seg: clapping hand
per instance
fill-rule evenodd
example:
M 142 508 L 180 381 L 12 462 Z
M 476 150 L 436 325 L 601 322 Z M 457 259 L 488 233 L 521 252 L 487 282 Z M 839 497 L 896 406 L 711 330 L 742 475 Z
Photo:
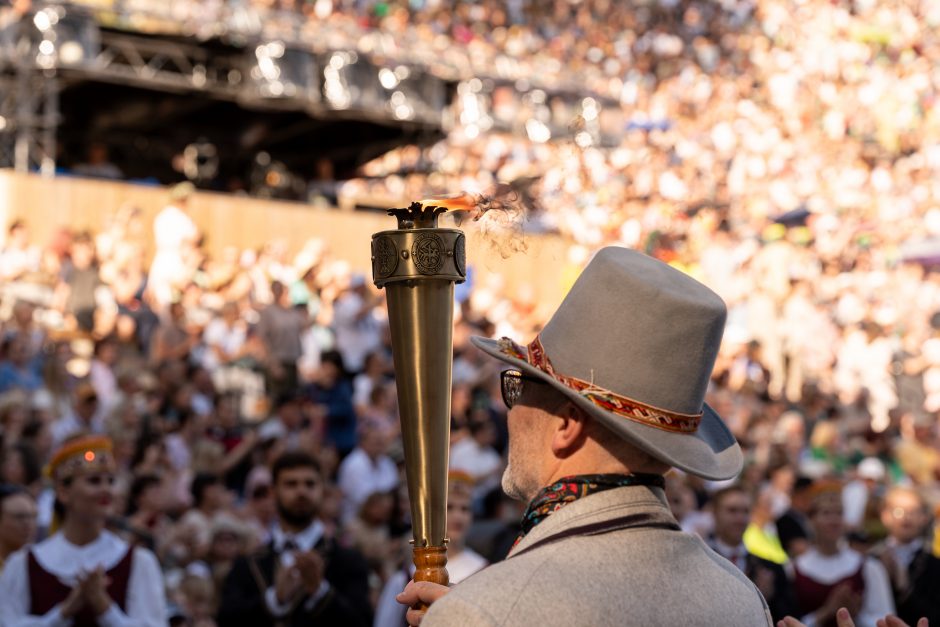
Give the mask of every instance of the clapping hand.
M 301 592 L 303 588 L 303 583 L 296 565 L 292 565 L 288 567 L 279 568 L 275 575 L 275 593 L 278 604 L 286 605 L 292 602 Z
M 85 581 L 85 597 L 88 604 L 96 616 L 102 615 L 110 606 L 112 602 L 107 590 L 110 581 L 104 570 L 100 565 L 97 569 L 89 573 Z
M 324 562 L 322 557 L 317 553 L 313 551 L 297 552 L 295 567 L 297 570 L 304 589 L 307 594 L 315 594 L 318 590 L 323 580 L 324 568 Z
M 100 566 L 91 572 L 79 574 L 76 585 L 71 590 L 60 608 L 61 615 L 65 618 L 73 618 L 87 605 L 97 617 L 101 615 L 110 607 L 112 600 L 107 591 L 107 587 L 110 581 L 102 566 Z
M 889 615 L 876 621 L 876 627 L 911 627 L 897 616 Z M 836 612 L 837 627 L 855 627 L 855 624 L 848 610 L 843 607 Z M 792 617 L 788 616 L 777 623 L 777 627 L 806 627 L 803 623 Z M 921 618 L 917 623 L 916 627 L 929 627 L 927 618 Z

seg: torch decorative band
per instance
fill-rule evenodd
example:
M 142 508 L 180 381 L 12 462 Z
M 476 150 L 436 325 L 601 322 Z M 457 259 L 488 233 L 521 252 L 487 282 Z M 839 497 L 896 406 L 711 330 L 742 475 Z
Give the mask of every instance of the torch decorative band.
M 387 231 L 375 233 L 372 240 L 372 256 L 373 278 L 377 287 L 384 287 L 387 283 L 426 279 L 440 279 L 462 283 L 466 276 L 466 240 L 464 234 L 457 229 L 427 228 Z

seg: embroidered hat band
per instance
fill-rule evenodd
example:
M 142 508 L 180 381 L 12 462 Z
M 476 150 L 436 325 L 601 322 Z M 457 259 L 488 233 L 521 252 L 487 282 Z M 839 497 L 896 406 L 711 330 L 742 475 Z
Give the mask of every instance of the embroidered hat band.
M 575 391 L 598 407 L 622 417 L 656 428 L 668 431 L 682 433 L 695 433 L 702 418 L 702 413 L 694 414 L 682 414 L 648 405 L 639 401 L 623 396 L 584 380 L 556 372 L 541 342 L 540 336 L 536 336 L 526 350 L 509 338 L 503 337 L 498 342 L 499 348 L 505 355 L 522 360 L 537 368 L 563 385 Z

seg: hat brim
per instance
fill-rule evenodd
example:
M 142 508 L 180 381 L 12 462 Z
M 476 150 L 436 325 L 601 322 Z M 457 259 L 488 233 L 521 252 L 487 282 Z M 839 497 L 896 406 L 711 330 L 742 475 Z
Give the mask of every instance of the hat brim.
M 676 433 L 653 427 L 616 415 L 599 407 L 573 389 L 563 385 L 549 375 L 525 361 L 508 355 L 501 350 L 497 341 L 473 335 L 471 342 L 485 353 L 518 369 L 522 372 L 545 382 L 564 394 L 577 406 L 625 439 L 660 460 L 691 474 L 712 480 L 727 480 L 736 476 L 742 471 L 744 458 L 741 449 L 733 435 L 715 411 L 708 404 L 703 404 L 703 416 L 698 428 L 694 433 Z

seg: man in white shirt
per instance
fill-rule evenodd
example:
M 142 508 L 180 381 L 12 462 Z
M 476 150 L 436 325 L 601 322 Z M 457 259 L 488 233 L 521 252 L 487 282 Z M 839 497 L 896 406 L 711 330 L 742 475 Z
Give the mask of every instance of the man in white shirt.
M 189 182 L 179 184 L 170 191 L 170 202 L 154 219 L 154 237 L 156 252 L 150 270 L 148 283 L 157 301 L 162 307 L 172 302 L 174 289 L 180 289 L 189 277 L 187 262 L 199 235 L 197 227 L 187 212 L 188 202 L 196 188 Z
M 56 512 L 61 521 L 61 530 L 34 547 L 21 550 L 10 557 L 0 579 L 0 623 L 5 627 L 66 627 L 70 625 L 99 625 L 103 627 L 157 627 L 165 624 L 166 604 L 160 566 L 154 555 L 145 549 L 132 546 L 105 529 L 105 522 L 112 512 L 114 497 L 114 461 L 111 441 L 106 437 L 91 436 L 74 439 L 66 443 L 51 459 L 50 472 L 56 486 Z
M 371 292 L 362 274 L 353 274 L 349 280 L 349 287 L 334 303 L 333 326 L 336 337 L 336 346 L 342 355 L 344 363 L 348 371 L 357 373 L 362 370 L 366 356 L 381 346 L 381 327 L 374 313 L 378 300 Z
M 480 497 L 498 486 L 503 466 L 502 459 L 493 447 L 496 436 L 495 427 L 489 420 L 473 421 L 469 424 L 470 437 L 465 437 L 451 447 L 450 467 L 455 470 L 463 471 L 473 477 L 476 487 L 474 491 L 475 497 Z
M 344 523 L 355 517 L 359 508 L 372 493 L 379 492 L 388 492 L 397 488 L 399 481 L 399 475 L 396 465 L 386 453 L 388 445 L 388 436 L 384 428 L 376 425 L 362 430 L 358 445 L 342 462 L 338 471 L 338 484 L 344 495 L 341 518 Z

